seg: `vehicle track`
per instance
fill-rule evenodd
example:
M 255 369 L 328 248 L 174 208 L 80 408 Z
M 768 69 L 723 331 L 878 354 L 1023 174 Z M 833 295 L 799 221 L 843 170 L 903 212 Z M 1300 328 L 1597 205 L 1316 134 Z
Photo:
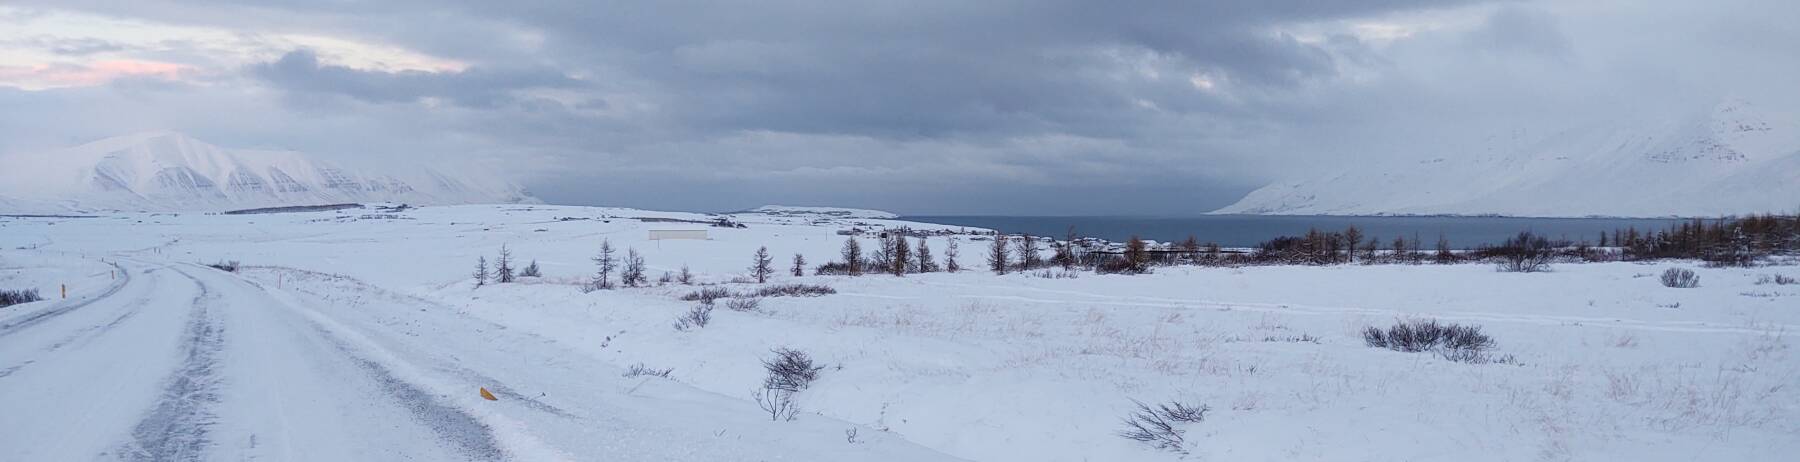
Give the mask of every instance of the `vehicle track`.
M 127 285 L 131 279 L 131 273 L 116 263 L 110 263 L 122 276 L 100 293 L 80 300 L 60 303 L 14 320 L 0 323 L 0 337 L 4 337 L 19 331 L 42 323 L 81 308 L 106 299 L 114 295 Z
M 207 454 L 209 428 L 217 421 L 210 409 L 219 403 L 220 370 L 218 358 L 224 346 L 224 329 L 211 314 L 211 307 L 219 298 L 210 287 L 186 272 L 177 268 L 176 272 L 186 277 L 199 287 L 200 293 L 193 298 L 190 316 L 182 341 L 182 358 L 178 369 L 167 379 L 159 403 L 132 428 L 132 439 L 119 453 L 122 459 L 149 461 L 185 461 L 200 460 Z

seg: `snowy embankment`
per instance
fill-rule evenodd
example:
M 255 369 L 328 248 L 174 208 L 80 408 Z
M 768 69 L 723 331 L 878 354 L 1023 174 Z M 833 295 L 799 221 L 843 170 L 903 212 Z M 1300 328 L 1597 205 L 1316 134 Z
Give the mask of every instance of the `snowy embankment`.
M 755 311 L 732 311 L 721 299 L 706 326 L 678 331 L 672 324 L 698 303 L 679 299 L 700 287 L 654 281 L 687 266 L 699 283 L 745 293 L 761 285 L 729 281 L 746 275 L 755 248 L 767 246 L 781 269 L 798 253 L 812 266 L 837 259 L 845 229 L 943 228 L 881 219 L 746 213 L 729 217 L 746 228 L 712 227 L 710 215 L 577 207 L 461 206 L 424 208 L 389 214 L 346 211 L 249 216 L 128 216 L 100 220 L 14 219 L 1 223 L 0 247 L 54 241 L 41 250 L 0 252 L 7 265 L 51 252 L 87 252 L 198 271 L 186 263 L 237 259 L 249 266 L 238 274 L 198 274 L 242 306 L 277 306 L 270 318 L 226 313 L 225 343 L 244 342 L 252 327 L 266 334 L 236 350 L 324 358 L 311 377 L 278 375 L 304 389 L 342 379 L 345 394 L 370 397 L 375 417 L 395 393 L 381 383 L 400 383 L 433 397 L 450 419 L 490 430 L 481 441 L 514 458 L 889 460 L 1176 460 L 1182 455 L 1221 460 L 1330 460 L 1453 456 L 1461 460 L 1781 460 L 1800 448 L 1800 362 L 1793 359 L 1791 332 L 1800 329 L 1800 285 L 1757 284 L 1763 274 L 1800 275 L 1796 266 L 1714 270 L 1687 263 L 1558 265 L 1550 274 L 1497 273 L 1488 265 L 1200 268 L 1166 267 L 1142 276 L 1080 274 L 1075 280 L 985 273 L 777 277 L 770 282 L 830 285 L 835 295 L 761 298 Z M 1360 329 L 1419 317 L 1482 326 L 1509 364 L 1474 364 L 1366 347 Z M 751 399 L 775 347 L 804 350 L 824 365 L 815 384 L 798 393 L 799 419 L 773 422 Z M 1171 451 L 1118 437 L 1134 399 L 1147 403 L 1179 402 L 1210 407 L 1202 422 L 1177 424 L 1185 442 Z M 582 291 L 601 239 L 645 256 L 652 287 Z M 492 261 L 504 243 L 521 266 L 535 259 L 546 276 L 477 287 L 468 275 L 481 255 Z M 433 454 L 429 424 L 412 437 L 353 444 L 314 454 Z M 212 427 L 211 454 L 268 455 L 240 445 L 272 430 L 228 419 Z M 935 236 L 926 240 L 939 258 L 956 238 L 964 268 L 981 268 L 986 243 L 971 236 Z M 0 380 L 0 387 L 48 386 L 55 365 L 34 364 Z M 1663 288 L 1654 275 L 1669 266 L 1694 267 L 1702 281 L 1696 289 Z M 709 240 L 648 240 L 649 230 L 707 230 Z M 623 375 L 638 364 L 670 371 L 665 378 Z M 482 401 L 470 391 L 480 385 L 496 392 L 500 401 Z M 153 300 L 196 297 L 178 286 Z M 227 392 L 267 392 L 260 387 L 233 382 Z M 19 435 L 5 435 L 0 447 L 21 448 Z M 151 277 L 180 282 L 170 271 Z

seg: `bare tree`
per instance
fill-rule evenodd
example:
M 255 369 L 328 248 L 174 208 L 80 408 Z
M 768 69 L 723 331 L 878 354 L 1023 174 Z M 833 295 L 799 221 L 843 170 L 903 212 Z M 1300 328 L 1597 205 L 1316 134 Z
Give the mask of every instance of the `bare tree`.
M 772 258 L 769 254 L 766 246 L 761 246 L 754 255 L 754 263 L 751 270 L 758 283 L 766 283 L 768 277 L 774 273 L 772 266 Z
M 1436 249 L 1435 262 L 1439 264 L 1447 264 L 1454 263 L 1456 259 L 1456 255 L 1452 252 L 1449 240 L 1440 232 L 1436 245 Z M 1602 239 L 1605 239 L 1605 233 L 1601 233 Z
M 615 269 L 616 261 L 614 247 L 610 245 L 610 240 L 603 240 L 598 255 L 591 259 L 597 264 L 597 272 L 594 279 L 593 286 L 596 290 L 609 289 L 612 287 L 610 276 Z
M 796 253 L 793 258 L 791 271 L 792 275 L 797 277 L 804 276 L 804 267 L 806 263 L 804 256 L 802 254 Z
M 1020 255 L 1020 270 L 1030 270 L 1042 266 L 1043 262 L 1039 250 L 1039 244 L 1037 238 L 1029 234 L 1023 234 L 1017 244 L 1017 250 Z
M 1010 248 L 1008 244 L 1008 237 L 1003 234 L 996 234 L 992 243 L 988 257 L 988 263 L 990 270 L 997 274 L 1003 275 L 1007 273 L 1009 267 L 1010 253 Z
M 891 234 L 888 247 L 891 248 L 888 271 L 895 276 L 902 276 L 906 273 L 912 257 L 909 243 L 903 234 L 899 233 Z
M 843 259 L 848 273 L 852 276 L 860 276 L 862 273 L 862 255 L 860 245 L 855 237 L 851 235 L 846 241 L 842 248 L 841 253 Z
M 541 277 L 541 271 L 538 264 L 535 259 L 530 261 L 530 263 L 519 272 L 519 277 Z
M 643 257 L 633 248 L 628 248 L 626 257 L 624 261 L 625 265 L 621 275 L 622 282 L 628 287 L 637 287 L 647 282 L 645 271 L 645 262 Z
M 919 237 L 917 245 L 914 251 L 917 271 L 922 273 L 927 272 L 933 272 L 937 271 L 937 265 L 932 256 L 925 237 Z
M 1403 236 L 1396 236 L 1392 242 L 1392 258 L 1397 263 L 1405 263 L 1409 258 L 1409 254 L 1406 241 Z
M 1074 247 L 1076 239 L 1075 229 L 1073 225 L 1069 226 L 1064 240 L 1060 243 L 1054 244 L 1054 251 L 1051 263 L 1061 267 L 1065 270 L 1072 270 L 1077 261 L 1074 252 Z
M 1417 232 L 1416 232 L 1408 244 L 1409 253 L 1407 254 L 1409 263 L 1414 264 L 1421 264 L 1424 257 L 1422 243 Z
M 477 268 L 473 276 L 476 282 L 477 287 L 482 286 L 486 284 L 489 276 L 488 266 L 484 255 L 478 259 Z
M 956 259 L 959 253 L 958 248 L 958 242 L 954 237 L 948 240 L 945 252 L 945 261 L 944 268 L 946 272 L 956 273 L 960 271 L 960 266 Z
M 515 279 L 514 271 L 511 265 L 511 254 L 509 249 L 505 243 L 500 250 L 499 257 L 496 263 L 495 275 L 498 283 L 512 283 Z
M 1195 236 L 1191 235 L 1186 238 L 1181 245 L 1182 256 L 1190 263 L 1197 263 L 1200 257 L 1201 245 Z
M 1357 227 L 1353 225 L 1347 228 L 1342 235 L 1343 237 L 1345 253 L 1347 262 L 1355 262 L 1355 253 L 1363 241 L 1364 235 L 1362 231 Z
M 1147 248 L 1147 243 L 1137 236 L 1133 234 L 1127 242 L 1125 257 L 1131 271 L 1136 272 L 1142 272 L 1148 267 L 1149 259 Z

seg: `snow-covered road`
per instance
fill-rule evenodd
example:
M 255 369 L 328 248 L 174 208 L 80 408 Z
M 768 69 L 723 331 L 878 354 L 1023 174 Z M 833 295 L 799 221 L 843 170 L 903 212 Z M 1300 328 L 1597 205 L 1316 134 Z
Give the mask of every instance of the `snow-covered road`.
M 287 460 L 347 460 L 373 457 L 372 448 L 429 460 L 492 460 L 502 454 L 490 431 L 473 417 L 391 377 L 381 366 L 359 358 L 259 288 L 208 267 L 127 262 L 122 265 L 130 276 L 111 294 L 39 311 L 39 315 L 8 323 L 0 331 L 0 350 L 7 351 L 0 384 L 10 393 L 0 417 L 0 427 L 7 428 L 14 460 L 80 460 L 112 456 L 129 460 L 244 460 L 271 456 Z M 385 389 L 385 394 L 359 393 L 371 389 Z
M 569 372 L 613 369 L 557 357 L 551 346 L 446 312 L 433 313 L 427 302 L 393 295 L 334 276 L 274 268 L 251 269 L 240 275 L 192 264 L 123 259 L 115 264 L 127 274 L 102 292 L 63 303 L 47 304 L 0 320 L 0 429 L 0 460 L 592 460 L 712 460 L 888 458 L 915 460 L 944 458 L 895 438 L 850 445 L 831 435 L 845 427 L 824 422 L 772 431 L 739 401 L 702 392 L 662 379 L 570 376 Z M 477 395 L 480 386 L 492 388 L 501 400 L 488 402 Z M 273 286 L 284 283 L 301 288 L 292 293 Z

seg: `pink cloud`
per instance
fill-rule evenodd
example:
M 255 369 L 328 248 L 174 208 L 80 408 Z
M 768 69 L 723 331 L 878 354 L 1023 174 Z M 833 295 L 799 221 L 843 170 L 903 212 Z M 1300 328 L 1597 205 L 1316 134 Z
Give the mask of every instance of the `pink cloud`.
M 188 66 L 163 62 L 132 60 L 107 60 L 84 64 L 55 63 L 24 66 L 0 66 L 0 85 L 10 85 L 25 88 L 46 88 L 100 85 L 121 77 L 155 77 L 174 79 L 191 70 Z

